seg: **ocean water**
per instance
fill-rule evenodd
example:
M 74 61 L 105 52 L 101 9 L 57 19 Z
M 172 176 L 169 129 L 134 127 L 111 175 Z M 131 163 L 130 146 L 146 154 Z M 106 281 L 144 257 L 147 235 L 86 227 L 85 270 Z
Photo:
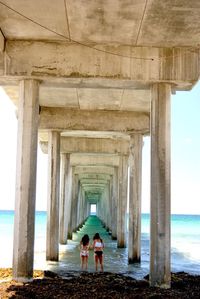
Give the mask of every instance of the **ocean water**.
M 171 215 L 171 270 L 175 272 L 184 271 L 192 274 L 196 274 L 200 275 L 200 215 Z M 56 271 L 76 271 L 80 269 L 79 253 L 78 246 L 79 242 L 78 237 L 78 233 L 74 235 L 73 241 L 68 241 L 68 245 L 60 245 L 60 251 L 59 262 L 45 262 L 46 238 L 46 212 L 36 212 L 35 240 L 34 269 L 50 269 Z M 109 234 L 105 239 L 106 246 L 105 249 L 105 258 L 104 262 L 106 271 L 118 272 L 130 274 L 134 277 L 141 278 L 149 272 L 149 253 L 150 223 L 149 214 L 142 214 L 141 256 L 141 264 L 131 265 L 127 265 L 127 248 L 123 249 L 118 249 L 116 245 L 116 241 L 111 240 Z M 0 211 L 0 267 L 12 267 L 13 235 L 14 211 Z M 89 263 L 89 271 L 94 271 L 93 258 L 90 254 Z

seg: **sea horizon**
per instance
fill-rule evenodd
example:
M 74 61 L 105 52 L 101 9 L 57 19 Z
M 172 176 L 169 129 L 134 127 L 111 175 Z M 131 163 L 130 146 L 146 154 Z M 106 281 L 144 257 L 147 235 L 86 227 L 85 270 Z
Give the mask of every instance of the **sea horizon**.
M 169 215 L 175 215 L 190 216 L 200 216 L 200 214 L 186 213 L 172 213 Z M 16 210 L 10 209 L 0 209 L 0 211 L 8 212 L 13 211 L 13 212 Z M 47 214 L 47 210 L 35 210 L 35 212 L 46 212 Z M 150 216 L 150 212 L 143 212 L 140 214 L 149 214 Z

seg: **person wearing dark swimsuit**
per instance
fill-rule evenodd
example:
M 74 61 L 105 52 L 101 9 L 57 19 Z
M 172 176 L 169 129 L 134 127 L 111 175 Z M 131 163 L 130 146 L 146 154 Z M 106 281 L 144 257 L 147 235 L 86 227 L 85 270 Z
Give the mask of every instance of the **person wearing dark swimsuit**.
M 95 266 L 95 270 L 98 271 L 98 262 L 100 265 L 101 270 L 103 273 L 103 253 L 104 245 L 103 241 L 100 237 L 99 233 L 96 233 L 93 238 L 93 242 L 94 256 Z

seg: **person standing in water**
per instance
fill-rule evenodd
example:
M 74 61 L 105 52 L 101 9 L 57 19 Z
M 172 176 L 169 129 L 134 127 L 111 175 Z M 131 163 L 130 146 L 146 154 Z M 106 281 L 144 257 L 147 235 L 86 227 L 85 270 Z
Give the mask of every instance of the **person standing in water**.
M 84 267 L 86 271 L 88 267 L 89 248 L 90 247 L 89 244 L 89 237 L 86 233 L 82 238 L 82 239 L 80 243 L 80 251 L 81 265 L 81 269 L 84 270 Z
M 103 273 L 103 253 L 104 245 L 103 241 L 100 236 L 99 233 L 96 233 L 93 238 L 93 242 L 94 256 L 95 266 L 95 270 L 98 271 L 98 262 L 100 265 L 101 270 Z

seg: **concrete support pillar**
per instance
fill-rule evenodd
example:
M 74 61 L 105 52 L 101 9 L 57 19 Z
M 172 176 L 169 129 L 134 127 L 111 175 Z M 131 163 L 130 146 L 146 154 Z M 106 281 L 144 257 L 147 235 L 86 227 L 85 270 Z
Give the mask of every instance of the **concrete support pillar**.
M 48 187 L 47 210 L 47 226 L 46 259 L 53 261 L 58 261 L 59 257 L 59 198 L 60 176 L 60 133 L 55 131 L 50 131 L 48 138 Z
M 101 198 L 99 204 L 99 211 L 100 219 L 101 219 L 103 223 L 105 223 L 104 214 L 105 211 L 104 206 L 105 202 L 104 204 L 104 192 L 101 193 Z
M 59 238 L 60 244 L 67 244 L 67 236 L 68 220 L 69 222 L 68 215 L 68 211 L 69 207 L 68 200 L 68 196 L 70 185 L 69 187 L 70 175 L 70 154 L 65 153 L 61 153 L 61 186 L 60 191 L 61 189 L 60 196 L 60 209 L 59 218 L 60 216 L 59 225 L 59 231 L 60 229 Z
M 111 215 L 110 220 L 110 229 L 112 233 L 113 225 L 113 219 L 112 221 L 114 214 L 114 212 L 113 207 L 114 209 L 113 200 L 113 175 L 111 175 L 110 178 L 110 182 L 109 184 L 110 188 L 109 192 L 110 190 L 110 212 L 111 210 L 110 215 Z
M 20 281 L 25 281 L 33 277 L 34 235 L 35 211 L 36 185 L 36 176 L 37 154 L 38 119 L 39 113 L 39 106 L 38 95 L 39 83 L 34 80 L 24 80 L 20 82 L 19 104 L 18 111 L 18 129 L 17 152 L 16 179 L 15 217 L 14 224 L 14 236 L 13 259 L 13 279 Z
M 141 258 L 141 191 L 142 169 L 142 146 L 143 142 L 141 134 L 136 134 L 131 136 L 130 143 L 129 169 L 129 210 L 129 223 L 128 246 L 128 262 L 131 263 L 140 262 Z
M 107 230 L 109 231 L 110 229 L 111 218 L 110 203 L 110 189 L 109 182 L 107 182 L 106 186 L 105 184 L 104 194 L 103 192 L 104 196 L 104 206 L 103 210 L 104 214 L 104 222 Z
M 100 204 L 101 200 L 101 196 L 100 194 L 98 202 L 96 204 L 96 216 L 100 218 Z
M 171 87 L 169 84 L 161 83 L 152 85 L 151 121 L 151 218 L 150 263 L 150 286 L 157 286 L 166 288 L 170 286 L 171 274 L 170 265 L 170 103 Z
M 126 247 L 126 231 L 127 231 L 126 227 L 127 225 L 125 220 L 126 220 L 127 200 L 127 195 L 128 179 L 127 181 L 128 175 L 128 157 L 124 155 L 123 154 L 120 158 L 119 169 L 119 193 L 117 209 L 117 246 L 118 248 L 122 248 Z
M 86 201 L 85 197 L 85 193 L 83 189 L 81 188 L 82 203 L 81 212 L 81 222 L 84 223 L 85 219 L 84 211 L 85 209 L 85 199 Z
M 85 197 L 84 204 L 84 221 L 87 217 L 87 199 L 85 194 L 84 199 Z
M 82 225 L 85 219 L 84 218 L 84 209 L 85 205 L 84 207 L 85 203 L 85 192 L 84 192 L 82 187 L 80 184 L 80 219 L 79 221 L 81 225 Z
M 119 190 L 118 177 L 118 167 L 114 167 L 113 181 L 113 185 L 112 192 L 113 190 L 112 201 L 112 211 L 113 209 L 112 218 L 112 239 L 115 240 L 117 239 L 117 206 Z
M 78 174 L 74 174 L 72 178 L 72 196 L 71 213 L 71 224 L 72 232 L 74 232 L 76 230 L 77 226 L 77 211 L 78 205 L 77 207 L 78 199 L 79 182 Z
M 112 226 L 112 182 L 110 179 L 108 182 L 108 192 L 107 190 L 108 196 L 107 194 L 108 202 L 108 223 L 109 231 L 111 230 Z
M 90 205 L 88 201 L 87 204 L 87 218 L 90 214 Z
M 76 226 L 78 229 L 81 224 L 81 203 L 82 205 L 81 201 L 82 203 L 81 190 L 81 186 L 79 182 L 78 194 L 77 205 L 77 217 Z
M 73 191 L 73 183 L 74 173 L 75 169 L 74 166 L 69 169 L 71 169 L 70 184 L 70 193 L 68 195 L 69 210 L 68 225 L 68 239 L 72 239 L 72 211 L 73 207 L 72 205 Z
M 102 214 L 104 225 L 105 223 L 105 227 L 107 230 L 108 226 L 108 206 L 107 193 L 106 195 L 107 191 L 107 189 L 105 186 L 103 193 L 103 194 L 102 209 L 101 207 L 102 211 Z

